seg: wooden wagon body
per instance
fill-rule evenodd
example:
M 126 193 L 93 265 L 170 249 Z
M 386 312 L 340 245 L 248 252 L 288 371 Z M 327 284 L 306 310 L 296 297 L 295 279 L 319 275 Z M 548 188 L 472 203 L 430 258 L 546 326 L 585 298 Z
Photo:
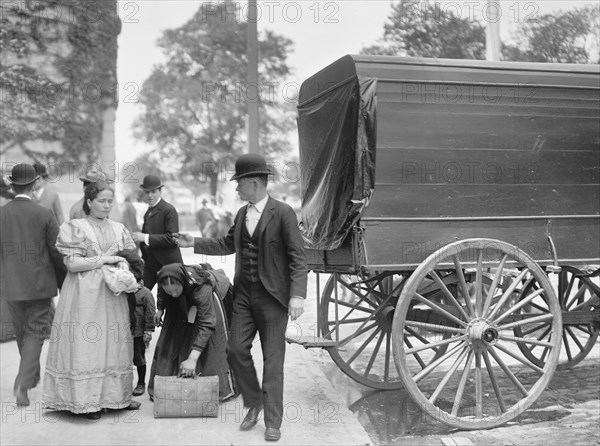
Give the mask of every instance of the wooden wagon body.
M 306 80 L 300 90 L 298 112 L 302 182 L 302 229 L 305 237 L 310 270 L 332 274 L 319 298 L 318 327 L 324 342 L 311 345 L 327 347 L 334 361 L 351 377 L 368 386 L 387 389 L 403 385 L 429 414 L 451 425 L 467 428 L 495 427 L 517 416 L 538 397 L 558 364 L 561 343 L 567 351 L 568 367 L 582 360 L 596 342 L 600 320 L 600 290 L 596 279 L 600 257 L 600 67 L 586 66 L 364 56 L 345 56 Z M 512 401 L 502 396 L 496 370 L 516 386 L 521 395 Z M 528 386 L 515 377 L 512 361 L 537 375 Z M 485 407 L 485 391 L 495 395 L 493 409 Z M 465 402 L 470 389 L 474 395 L 472 408 Z M 426 382 L 438 373 L 440 377 L 433 387 Z M 469 388 L 471 372 L 475 374 L 473 390 Z M 389 364 L 393 353 L 396 371 Z
M 311 252 L 311 266 L 330 270 L 336 266 L 380 269 L 415 267 L 431 253 L 452 241 L 473 237 L 485 237 L 503 240 L 521 248 L 541 264 L 550 264 L 557 258 L 572 264 L 598 264 L 600 256 L 600 100 L 598 67 L 549 64 L 494 63 L 478 61 L 346 56 L 303 82 L 299 99 L 300 141 L 310 143 L 303 133 L 315 133 L 314 127 L 303 127 L 303 111 L 320 101 L 335 101 L 335 91 L 366 79 L 375 79 L 375 147 L 370 149 L 374 158 L 374 190 L 358 221 L 363 226 L 364 258 L 351 259 L 350 239 L 339 252 Z M 301 161 L 310 158 L 308 154 L 319 146 L 301 146 Z M 302 161 L 304 176 L 313 175 L 314 166 Z M 317 112 L 311 116 L 323 127 L 328 119 Z M 353 172 L 331 165 L 332 170 L 341 175 Z M 346 153 L 347 158 L 354 158 L 357 153 Z M 312 183 L 303 177 L 303 186 Z M 334 174 L 328 181 L 339 181 Z

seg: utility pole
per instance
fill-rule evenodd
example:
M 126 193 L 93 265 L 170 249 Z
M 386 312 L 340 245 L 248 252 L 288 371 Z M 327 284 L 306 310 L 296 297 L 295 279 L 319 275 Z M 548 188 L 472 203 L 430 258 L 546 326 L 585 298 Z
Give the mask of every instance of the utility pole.
M 500 24 L 501 14 L 501 9 L 498 1 L 488 0 L 485 9 L 484 18 L 486 22 L 486 60 L 491 61 L 499 61 L 501 58 Z
M 259 153 L 259 110 L 260 90 L 258 82 L 258 48 L 257 25 L 257 4 L 256 0 L 248 0 L 249 4 L 248 10 L 247 53 L 248 60 L 247 77 L 246 99 L 248 114 L 247 126 L 248 138 L 248 153 Z

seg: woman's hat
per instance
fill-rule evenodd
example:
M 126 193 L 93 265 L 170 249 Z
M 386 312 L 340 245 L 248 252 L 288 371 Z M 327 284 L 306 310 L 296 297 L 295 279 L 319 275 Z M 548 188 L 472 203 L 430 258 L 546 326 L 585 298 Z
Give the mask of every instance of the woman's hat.
M 161 180 L 158 176 L 154 175 L 148 175 L 143 178 L 143 182 L 140 186 L 141 189 L 145 191 L 150 191 L 162 188 L 164 186 L 161 182 Z
M 101 171 L 97 166 L 91 165 L 86 168 L 84 174 L 78 178 L 82 181 L 89 183 L 96 183 L 102 181 L 109 183 L 114 182 L 108 178 L 106 174 Z
M 267 165 L 265 160 L 261 155 L 253 153 L 245 154 L 239 157 L 235 164 L 235 172 L 230 181 L 237 180 L 246 177 L 252 177 L 272 174 Z
M 38 180 L 39 176 L 32 165 L 25 163 L 15 165 L 12 169 L 11 174 L 8 178 L 12 184 L 21 186 L 30 184 Z
M 47 170 L 45 165 L 39 162 L 35 162 L 33 166 L 36 172 L 39 176 L 43 178 L 47 178 L 48 177 Z

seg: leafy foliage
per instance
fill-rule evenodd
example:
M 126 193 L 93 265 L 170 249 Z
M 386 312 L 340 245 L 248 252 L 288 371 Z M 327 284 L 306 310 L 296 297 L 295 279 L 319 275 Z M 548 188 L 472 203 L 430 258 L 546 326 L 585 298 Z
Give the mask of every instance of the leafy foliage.
M 0 68 L 0 88 L 2 92 L 2 105 L 0 112 L 3 128 L 0 138 L 1 155 L 14 148 L 20 148 L 26 156 L 34 160 L 53 162 L 74 162 L 94 160 L 99 149 L 102 130 L 102 111 L 107 104 L 115 104 L 117 37 L 120 31 L 120 22 L 116 16 L 116 0 L 89 1 L 48 0 L 40 1 L 7 2 L 2 5 L 0 36 L 0 50 L 3 62 Z M 41 141 L 46 143 L 43 148 L 32 142 Z
M 209 180 L 212 194 L 216 193 L 216 184 L 226 171 L 233 169 L 234 160 L 245 151 L 246 141 L 245 129 L 247 110 L 246 99 L 259 101 L 260 117 L 259 141 L 261 153 L 270 158 L 290 152 L 287 136 L 293 125 L 293 105 L 276 97 L 289 70 L 285 60 L 293 42 L 271 32 L 259 37 L 259 88 L 247 85 L 247 23 L 238 19 L 241 14 L 232 14 L 240 5 L 228 0 L 212 6 L 210 15 L 202 6 L 191 19 L 181 27 L 164 32 L 158 43 L 166 58 L 165 62 L 155 67 L 149 78 L 145 81 L 140 96 L 144 111 L 136 123 L 137 136 L 157 146 L 157 154 L 164 166 L 167 159 L 171 170 L 179 173 L 179 179 L 192 190 Z
M 389 22 L 384 25 L 384 35 L 377 43 L 362 50 L 361 54 L 441 58 L 466 59 L 485 59 L 485 28 L 476 21 L 459 17 L 450 9 L 442 9 L 438 2 L 411 0 L 392 4 L 392 9 L 388 18 Z
M 543 15 L 535 20 L 521 23 L 514 37 L 517 45 L 506 45 L 503 49 L 504 60 L 540 62 L 571 63 L 599 63 L 600 29 L 600 10 L 598 5 L 590 5 L 569 11 Z
M 439 2 L 412 0 L 404 0 L 393 4 L 388 18 L 389 22 L 384 25 L 384 36 L 373 45 L 365 48 L 360 53 L 367 54 L 466 59 L 485 59 L 485 27 L 470 17 L 461 18 L 456 16 L 450 8 L 441 8 Z M 564 12 L 560 11 L 547 14 L 520 23 L 513 37 L 514 42 L 505 43 L 502 49 L 503 59 L 509 61 L 549 62 L 560 63 L 598 63 L 600 43 L 600 10 L 597 3 Z

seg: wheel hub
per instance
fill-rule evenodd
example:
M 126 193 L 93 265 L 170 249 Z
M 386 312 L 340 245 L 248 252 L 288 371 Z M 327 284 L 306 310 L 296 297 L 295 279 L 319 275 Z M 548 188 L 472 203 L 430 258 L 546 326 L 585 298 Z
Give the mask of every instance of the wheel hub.
M 392 329 L 395 308 L 391 305 L 385 305 L 378 311 L 376 315 L 376 319 L 380 328 L 382 329 L 384 333 L 391 333 Z
M 499 336 L 498 330 L 484 319 L 479 319 L 471 322 L 467 328 L 467 339 L 470 345 L 477 349 L 485 349 L 489 346 L 494 345 L 497 343 Z

